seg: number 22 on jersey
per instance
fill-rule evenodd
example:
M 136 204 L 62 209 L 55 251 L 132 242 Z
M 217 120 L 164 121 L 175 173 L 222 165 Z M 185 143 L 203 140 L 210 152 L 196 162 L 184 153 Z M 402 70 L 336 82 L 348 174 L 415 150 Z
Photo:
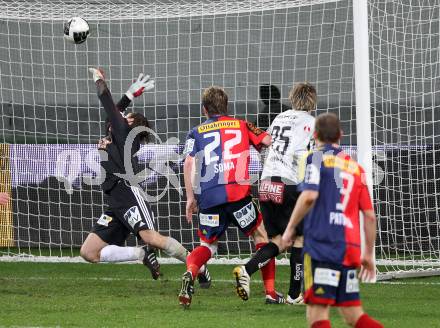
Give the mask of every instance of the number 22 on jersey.
M 209 165 L 214 162 L 217 162 L 221 159 L 216 151 L 221 145 L 221 136 L 219 131 L 215 131 L 213 132 L 205 133 L 203 136 L 204 139 L 212 139 L 204 148 L 205 165 Z M 242 142 L 242 130 L 228 129 L 223 131 L 225 135 L 232 135 L 232 138 L 227 140 L 223 143 L 222 156 L 222 160 L 229 160 L 234 159 L 240 157 L 240 153 L 232 153 L 232 150 L 234 147 Z

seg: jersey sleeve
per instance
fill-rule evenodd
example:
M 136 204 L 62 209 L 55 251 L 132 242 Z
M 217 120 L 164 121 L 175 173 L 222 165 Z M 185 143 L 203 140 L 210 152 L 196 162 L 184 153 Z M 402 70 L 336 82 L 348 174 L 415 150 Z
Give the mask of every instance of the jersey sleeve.
M 100 101 L 107 115 L 107 117 L 111 125 L 112 133 L 115 137 L 114 142 L 123 145 L 127 136 L 129 132 L 129 127 L 127 122 L 113 102 L 112 95 L 105 82 L 101 80 L 96 81 L 97 90 L 97 94 Z
M 193 157 L 195 156 L 197 152 L 195 140 L 194 130 L 190 130 L 187 136 L 187 138 L 185 143 L 184 154 L 185 156 L 189 156 Z
M 304 177 L 298 187 L 298 191 L 303 191 L 308 190 L 319 191 L 320 177 L 320 168 L 317 164 L 316 161 L 313 161 L 314 156 L 313 155 L 314 153 L 308 155 L 306 160 L 305 163 L 304 173 Z
M 372 203 L 368 187 L 367 186 L 365 179 L 365 174 L 363 169 L 361 169 L 361 182 L 360 187 L 361 189 L 359 195 L 359 206 L 360 210 L 365 211 L 374 209 L 373 208 Z
M 267 133 L 254 125 L 253 123 L 249 122 L 245 122 L 246 124 L 246 129 L 249 137 L 250 143 L 258 149 L 260 148 L 262 140 L 268 135 Z
M 116 107 L 120 112 L 124 112 L 130 104 L 131 102 L 131 100 L 124 94 L 116 105 Z

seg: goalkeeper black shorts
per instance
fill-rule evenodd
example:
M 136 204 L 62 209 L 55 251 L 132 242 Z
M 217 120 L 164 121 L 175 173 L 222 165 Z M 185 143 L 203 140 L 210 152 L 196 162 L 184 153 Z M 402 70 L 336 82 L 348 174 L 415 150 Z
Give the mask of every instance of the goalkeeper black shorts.
M 109 244 L 118 245 L 122 245 L 125 241 L 131 232 L 138 237 L 141 230 L 155 230 L 155 219 L 154 214 L 149 205 L 143 198 L 139 188 L 127 185 L 124 181 L 120 180 L 112 190 L 109 195 L 109 208 L 98 220 L 93 228 L 92 232 L 96 233 L 102 240 Z

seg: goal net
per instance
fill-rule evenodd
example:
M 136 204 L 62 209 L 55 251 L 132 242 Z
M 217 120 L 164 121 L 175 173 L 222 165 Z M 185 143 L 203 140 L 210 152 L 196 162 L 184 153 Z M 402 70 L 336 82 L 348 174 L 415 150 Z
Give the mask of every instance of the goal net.
M 12 203 L 0 209 L 0 254 L 13 257 L 47 256 L 56 260 L 76 257 L 80 246 L 105 208 L 105 201 L 99 187 L 90 182 L 99 170 L 96 142 L 103 135 L 105 119 L 87 71 L 87 67 L 101 67 L 106 71 L 115 102 L 140 72 L 146 72 L 156 79 L 156 89 L 135 100 L 130 110 L 145 113 L 157 134 L 154 141 L 141 149 L 140 159 L 146 166 L 154 168 L 144 184 L 151 197 L 159 231 L 177 239 L 190 250 L 198 244 L 197 223 L 188 224 L 184 217 L 182 150 L 187 131 L 201 122 L 200 96 L 203 89 L 212 85 L 223 85 L 230 98 L 229 113 L 264 126 L 266 118 L 289 105 L 287 99 L 288 91 L 295 82 L 308 81 L 316 85 L 319 97 L 317 114 L 327 111 L 336 112 L 342 120 L 344 135 L 342 143 L 346 150 L 356 156 L 357 137 L 356 130 L 353 14 L 352 0 L 321 0 L 151 1 L 120 0 L 105 1 L 0 1 L 0 108 L 2 116 L 1 135 L 1 188 L 12 193 Z M 439 118 L 435 111 L 439 95 L 435 88 L 439 76 L 438 29 L 439 5 L 433 0 L 410 6 L 408 1 L 376 1 L 369 2 L 370 68 L 371 86 L 374 195 L 379 222 L 376 251 L 380 271 L 387 274 L 396 270 L 433 269 L 439 266 L 438 173 L 435 163 L 437 137 L 433 126 Z M 248 257 L 253 245 L 234 228 L 230 228 L 219 244 L 219 258 L 231 259 Z M 82 45 L 67 44 L 63 38 L 63 23 L 72 16 L 81 16 L 89 22 L 91 35 Z M 257 153 L 253 151 L 250 170 L 256 181 L 262 169 Z M 131 237 L 126 243 L 133 246 L 137 241 Z
M 440 92 L 438 85 L 440 81 L 440 3 L 436 1 L 371 1 L 369 5 L 370 17 L 370 49 L 372 124 L 372 140 L 376 151 L 374 160 L 384 173 L 382 182 L 374 188 L 375 205 L 379 221 L 378 227 L 377 254 L 380 264 L 384 264 L 382 271 L 390 277 L 399 273 L 404 275 L 431 274 L 439 274 L 440 262 L 440 221 L 439 217 L 440 197 L 440 171 L 438 163 L 440 156 L 439 120 Z

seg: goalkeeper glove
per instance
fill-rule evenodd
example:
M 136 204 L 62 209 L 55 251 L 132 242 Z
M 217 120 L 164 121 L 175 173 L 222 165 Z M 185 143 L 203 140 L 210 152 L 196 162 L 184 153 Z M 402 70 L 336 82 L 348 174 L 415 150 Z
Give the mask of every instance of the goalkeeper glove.
M 133 83 L 125 94 L 131 101 L 135 97 L 137 97 L 141 95 L 144 91 L 148 91 L 154 88 L 155 81 L 152 78 L 151 80 L 149 75 L 145 75 L 145 77 L 143 73 L 140 73 L 138 79 Z
M 89 68 L 89 72 L 93 74 L 92 75 L 94 82 L 98 82 L 96 81 L 101 80 L 105 81 L 104 72 L 102 69 L 98 68 L 99 69 L 93 68 Z

